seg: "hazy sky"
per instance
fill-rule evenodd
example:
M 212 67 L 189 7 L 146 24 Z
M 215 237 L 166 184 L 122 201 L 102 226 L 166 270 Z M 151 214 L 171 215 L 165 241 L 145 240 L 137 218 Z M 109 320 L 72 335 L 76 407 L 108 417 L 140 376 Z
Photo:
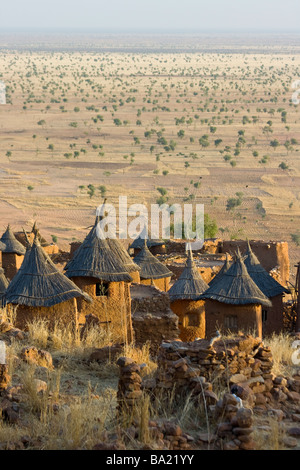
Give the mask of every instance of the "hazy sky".
M 8 0 L 1 1 L 0 12 L 0 32 L 24 30 L 51 30 L 70 31 L 74 30 L 104 32 L 109 31 L 176 31 L 198 32 L 211 30 L 216 31 L 246 30 L 271 31 L 289 31 L 300 32 L 300 0 L 166 0 L 31 0 Z

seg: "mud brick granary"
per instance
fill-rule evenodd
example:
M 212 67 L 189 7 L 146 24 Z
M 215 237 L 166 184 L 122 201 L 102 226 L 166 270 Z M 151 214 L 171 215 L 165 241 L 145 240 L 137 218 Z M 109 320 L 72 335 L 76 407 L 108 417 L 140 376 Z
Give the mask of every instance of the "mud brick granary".
M 204 300 L 199 300 L 199 295 L 207 290 L 208 286 L 202 277 L 194 263 L 192 252 L 189 249 L 185 268 L 177 281 L 173 285 L 168 292 L 170 297 L 171 307 L 172 311 L 178 315 L 179 319 L 178 324 L 180 331 L 180 339 L 183 341 L 193 341 L 197 338 L 205 338 L 205 311 Z
M 76 299 L 80 298 L 84 301 L 92 302 L 92 300 L 89 296 L 78 288 L 74 283 L 58 270 L 41 246 L 36 236 L 32 245 L 28 245 L 23 262 L 19 270 L 10 283 L 4 295 L 4 302 L 9 308 L 16 307 L 16 323 L 17 328 L 26 329 L 27 322 L 37 319 L 47 320 L 51 328 L 56 322 L 62 322 L 65 326 L 70 324 L 76 328 L 78 324 L 78 317 Z
M 164 241 L 162 240 L 151 239 L 147 239 L 147 246 L 153 255 L 162 254 L 166 253 L 166 246 Z M 133 250 L 134 254 L 134 256 L 138 255 L 143 248 L 144 246 L 144 239 L 147 238 L 146 233 L 145 231 L 142 231 L 141 235 L 135 239 L 129 247 L 130 250 Z
M 155 285 L 159 289 L 163 291 L 168 291 L 169 289 L 170 280 L 173 274 L 166 266 L 162 263 L 152 254 L 147 246 L 147 241 L 145 238 L 144 245 L 136 257 L 135 255 L 134 261 L 140 268 L 140 281 L 142 284 Z
M 115 242 L 112 250 L 109 244 L 110 242 L 100 226 L 101 216 L 97 215 L 94 225 L 86 237 L 83 242 L 75 252 L 73 258 L 69 261 L 65 267 L 65 273 L 67 277 L 73 280 L 76 285 L 90 296 L 93 300 L 93 304 L 89 305 L 78 298 L 79 323 L 84 323 L 87 315 L 92 314 L 97 316 L 104 327 L 109 328 L 113 334 L 115 339 L 122 341 L 132 341 L 132 330 L 131 307 L 130 284 L 133 280 L 128 271 L 129 261 L 127 260 L 126 268 L 115 248 Z
M 263 335 L 266 335 L 274 333 L 279 333 L 283 328 L 283 295 L 289 293 L 289 290 L 276 281 L 261 265 L 257 257 L 253 252 L 249 243 L 248 244 L 248 249 L 246 253 L 245 265 L 250 276 L 255 283 L 259 288 L 272 302 L 272 307 L 264 306 L 262 310 L 262 327 Z
M 242 331 L 251 332 L 255 331 L 257 336 L 262 337 L 262 306 L 267 307 L 271 307 L 272 303 L 259 288 L 252 279 L 249 274 L 239 250 L 236 255 L 236 259 L 225 273 L 199 297 L 205 300 L 206 337 L 210 337 L 214 336 L 215 332 L 221 328 L 233 332 Z
M 7 228 L 0 240 L 1 244 L 5 246 L 0 247 L 2 254 L 2 267 L 8 280 L 12 280 L 15 275 L 18 271 L 23 261 L 26 250 L 24 246 L 16 239 L 9 224 Z

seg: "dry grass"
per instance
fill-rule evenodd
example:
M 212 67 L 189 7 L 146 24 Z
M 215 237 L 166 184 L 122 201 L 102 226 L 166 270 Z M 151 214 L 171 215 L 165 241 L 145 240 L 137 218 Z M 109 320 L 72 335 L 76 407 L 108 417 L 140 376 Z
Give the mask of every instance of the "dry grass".
M 295 371 L 296 367 L 292 361 L 292 355 L 294 351 L 292 347 L 293 339 L 288 334 L 284 333 L 274 334 L 268 338 L 264 339 L 264 344 L 270 347 L 273 357 L 274 364 L 272 370 L 275 375 L 284 376 L 290 376 Z

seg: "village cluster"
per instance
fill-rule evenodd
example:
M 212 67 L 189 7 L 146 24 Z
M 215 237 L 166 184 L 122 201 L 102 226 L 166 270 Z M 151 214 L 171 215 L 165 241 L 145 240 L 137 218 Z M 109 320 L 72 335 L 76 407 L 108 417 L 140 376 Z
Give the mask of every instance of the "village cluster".
M 234 241 L 207 240 L 199 252 L 186 251 L 186 241 L 168 241 L 136 238 L 126 251 L 119 239 L 99 236 L 99 222 L 102 215 L 97 215 L 94 225 L 82 243 L 72 243 L 68 259 L 61 270 L 55 261 L 59 256 L 58 247 L 44 241 L 35 225 L 30 233 L 14 232 L 9 225 L 0 240 L 0 251 L 2 262 L 0 277 L 0 293 L 2 305 L 8 309 L 15 309 L 16 327 L 26 329 L 27 322 L 36 319 L 44 319 L 51 323 L 60 321 L 78 328 L 84 325 L 88 316 L 93 315 L 101 325 L 112 330 L 121 343 L 136 341 L 139 345 L 148 339 L 159 346 L 162 341 L 177 338 L 183 341 L 194 341 L 201 338 L 210 339 L 221 331 L 253 333 L 258 337 L 282 332 L 284 325 L 284 297 L 290 293 L 288 286 L 289 274 L 288 246 L 286 242 Z M 169 318 L 164 327 L 156 328 L 151 323 L 154 314 L 163 326 L 162 318 Z

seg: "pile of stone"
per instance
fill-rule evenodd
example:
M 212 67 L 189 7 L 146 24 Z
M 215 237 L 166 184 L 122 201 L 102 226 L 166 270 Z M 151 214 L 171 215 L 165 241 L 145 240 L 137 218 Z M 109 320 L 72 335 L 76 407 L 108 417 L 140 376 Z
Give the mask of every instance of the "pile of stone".
M 214 445 L 216 449 L 231 450 L 255 450 L 255 443 L 253 439 L 253 411 L 249 408 L 245 408 L 234 394 L 226 393 L 221 400 L 218 401 L 215 408 L 215 416 L 218 421 L 215 437 Z
M 117 411 L 118 415 L 134 416 L 136 407 L 141 399 L 143 393 L 141 389 L 141 384 L 142 380 L 141 375 L 141 367 L 137 364 L 130 358 L 126 357 L 120 357 L 117 362 L 120 372 L 117 395 L 117 402 L 118 400 Z
M 271 399 L 274 385 L 272 380 L 273 376 L 271 372 L 273 362 L 270 348 L 264 346 L 261 340 L 251 336 L 240 335 L 236 337 L 216 340 L 212 347 L 206 339 L 185 343 L 177 341 L 163 343 L 160 348 L 158 358 L 158 367 L 155 378 L 151 383 L 145 383 L 145 387 L 154 390 L 175 388 L 198 394 L 202 393 L 207 399 L 208 404 L 214 404 L 217 400 L 210 383 L 212 379 L 218 377 L 219 382 L 226 386 L 235 387 L 236 393 L 253 404 L 257 398 L 257 404 L 264 404 Z

